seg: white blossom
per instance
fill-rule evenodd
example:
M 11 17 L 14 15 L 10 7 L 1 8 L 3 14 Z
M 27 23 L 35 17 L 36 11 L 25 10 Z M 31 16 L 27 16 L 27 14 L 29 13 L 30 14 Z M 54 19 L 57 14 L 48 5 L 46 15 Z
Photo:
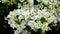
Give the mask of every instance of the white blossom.
M 24 6 L 21 6 L 21 8 L 18 9 L 15 9 L 13 11 L 10 11 L 9 15 L 7 16 L 7 18 L 10 18 L 8 19 L 8 24 L 10 24 L 10 27 L 12 27 L 13 29 L 16 28 L 17 30 L 14 31 L 15 32 L 15 34 L 23 33 L 22 34 L 28 34 L 28 30 L 26 30 L 25 28 L 27 28 L 26 26 L 28 26 L 31 27 L 31 30 L 34 30 L 35 31 L 35 30 L 42 29 L 43 31 L 47 31 L 52 29 L 50 29 L 49 24 L 53 23 L 53 22 L 56 24 L 57 23 L 57 21 L 60 21 L 60 13 L 59 13 L 59 10 L 57 11 L 57 10 L 55 6 L 56 6 L 56 4 L 59 5 L 57 4 L 57 0 L 35 0 L 41 3 L 41 4 L 38 4 L 38 5 L 33 5 L 34 0 L 27 0 L 28 1 L 28 4 L 24 4 Z M 18 0 L 24 3 L 25 0 Z M 38 6 L 42 5 L 43 7 L 41 7 L 39 8 Z M 47 5 L 47 7 L 45 6 L 44 5 Z M 46 21 L 44 21 L 44 18 Z M 43 5 L 43 4 L 45 4 Z M 42 8 L 40 9 L 40 8 Z M 54 2 L 53 2 L 54 1 Z M 54 3 L 55 3 L 55 4 Z M 58 8 L 59 9 L 59 8 Z M 58 14 L 57 14 L 58 13 Z M 43 18 L 43 19 L 42 18 Z M 42 19 L 42 20 L 41 20 Z M 43 21 L 43 22 L 42 21 Z M 25 30 L 24 29 L 25 29 Z M 30 34 L 31 34 L 31 33 Z
M 23 30 L 21 34 L 28 34 L 28 31 L 27 30 Z
M 18 1 L 23 2 L 25 0 L 20 0 Z

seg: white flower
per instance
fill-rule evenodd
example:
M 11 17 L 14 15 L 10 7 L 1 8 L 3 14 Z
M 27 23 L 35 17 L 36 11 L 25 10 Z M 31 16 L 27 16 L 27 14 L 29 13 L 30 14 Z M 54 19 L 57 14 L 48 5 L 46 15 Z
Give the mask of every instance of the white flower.
M 39 29 L 42 29 L 43 31 L 47 31 L 50 30 L 50 27 L 48 26 L 49 24 L 54 22 L 56 25 L 57 21 L 60 21 L 60 13 L 58 13 L 59 10 L 58 11 L 56 11 L 56 7 L 55 6 L 59 5 L 57 4 L 57 0 L 35 0 L 41 3 L 41 4 L 38 4 L 38 5 L 33 5 L 33 3 L 34 1 L 33 0 L 27 0 L 28 3 L 27 4 L 25 4 L 26 3 L 25 0 L 18 0 L 24 3 L 23 4 L 24 6 L 21 6 L 21 8 L 18 9 L 15 9 L 15 10 L 11 11 L 10 12 L 9 15 L 7 16 L 7 18 L 10 18 L 8 19 L 8 24 L 10 24 L 10 27 L 12 27 L 12 28 L 16 28 L 17 30 L 15 31 L 15 34 L 19 34 L 20 32 L 21 34 L 29 34 L 28 30 L 25 29 L 25 28 L 28 28 L 26 27 L 26 24 L 27 26 L 31 27 L 31 30 L 34 30 L 34 31 Z M 45 23 L 44 18 L 45 18 L 45 20 L 47 20 Z M 42 20 L 43 20 L 43 23 L 42 23 Z M 20 7 L 20 6 L 17 6 Z M 45 4 L 43 5 L 43 4 Z M 44 6 L 44 5 L 46 5 Z M 39 7 L 39 6 L 41 6 Z M 59 8 L 57 7 L 59 9 Z M 43 17 L 43 19 L 42 18 Z M 53 1 L 54 1 L 54 2 Z M 56 3 L 55 2 L 56 2 Z M 55 4 L 54 3 L 55 3 Z M 58 13 L 58 14 L 57 14 Z M 42 19 L 42 20 L 41 19 Z M 30 34 L 31 34 L 31 33 Z
M 23 2 L 25 0 L 20 0 L 18 1 Z
M 48 12 L 43 12 L 43 17 L 44 17 L 48 18 L 50 15 L 50 13 Z
M 11 22 L 12 21 L 8 20 L 8 24 L 11 24 Z
M 11 26 L 13 29 L 17 26 L 14 24 L 10 24 L 10 28 Z
M 43 4 L 46 4 L 47 5 L 49 1 L 50 0 L 43 0 L 41 1 L 45 3 Z
M 7 18 L 11 18 L 11 16 L 13 13 L 11 10 L 9 14 L 7 17 Z
M 38 18 L 38 14 L 37 16 L 34 16 L 35 20 Z
M 42 24 L 42 28 L 41 26 L 42 30 L 48 31 L 49 29 L 50 31 L 49 25 L 48 27 L 48 23 L 46 23 Z
M 25 18 L 25 19 L 29 18 L 29 12 L 23 12 L 23 14 Z
M 34 23 L 36 22 L 32 21 L 29 21 L 28 24 L 33 30 L 34 28 Z
M 20 14 L 18 18 L 19 20 L 20 22 L 22 18 L 23 20 L 23 16 L 21 15 Z
M 38 10 L 37 13 L 38 18 L 41 19 L 41 17 L 43 17 L 41 10 Z
M 33 0 L 29 0 L 27 1 L 31 4 L 33 4 L 34 1 Z
M 60 21 L 60 16 L 58 19 L 59 23 Z
M 19 34 L 18 30 L 14 30 L 14 34 Z
M 39 2 L 42 0 L 35 0 Z
M 50 16 L 52 17 L 48 18 L 48 23 L 50 23 L 56 20 L 56 17 L 54 16 Z
M 26 28 L 25 24 L 23 22 L 20 26 L 20 28 L 24 29 L 25 28 Z
M 23 30 L 21 34 L 28 34 L 28 31 L 27 30 Z

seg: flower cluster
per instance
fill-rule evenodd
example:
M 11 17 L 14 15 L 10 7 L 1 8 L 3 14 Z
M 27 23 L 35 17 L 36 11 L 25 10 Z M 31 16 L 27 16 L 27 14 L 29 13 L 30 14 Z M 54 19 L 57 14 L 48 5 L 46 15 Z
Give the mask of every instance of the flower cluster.
M 20 34 L 18 33 L 25 34 L 31 34 L 31 32 L 27 30 L 30 29 L 28 30 L 38 31 L 36 30 L 40 29 L 44 31 L 47 31 L 52 29 L 48 26 L 50 25 L 48 24 L 55 23 L 56 25 L 57 21 L 60 21 L 60 12 L 59 14 L 60 11 L 58 7 L 60 6 L 58 6 L 59 2 L 56 0 L 35 0 L 39 2 L 39 4 L 37 5 L 33 5 L 33 0 L 28 0 L 29 3 L 24 5 L 24 6 L 20 6 L 20 5 L 18 2 L 18 7 L 19 9 L 16 9 L 12 11 L 11 10 L 8 16 L 7 15 L 8 20 L 8 24 L 10 24 L 10 27 L 14 28 L 12 29 L 16 28 L 18 30 L 14 30 L 15 34 Z M 22 2 L 24 2 L 24 0 L 19 0 Z M 28 28 L 29 26 L 30 28 L 31 29 Z M 21 7 L 20 9 L 19 6 Z M 56 7 L 57 7 L 57 8 L 56 9 Z M 58 10 L 58 11 L 57 12 L 57 10 Z M 58 13 L 58 14 L 57 15 L 57 13 Z M 28 27 L 27 28 L 27 26 L 28 26 Z
M 26 25 L 30 26 L 33 31 L 34 29 L 34 31 L 38 29 L 42 29 L 42 30 L 46 31 L 50 30 L 50 27 L 48 25 L 53 22 L 57 20 L 57 19 L 54 15 L 53 13 L 49 13 L 47 10 L 47 9 L 40 10 L 38 9 L 39 10 L 34 10 L 34 8 L 31 8 L 29 11 L 27 8 L 27 11 L 24 7 L 23 9 L 18 9 L 10 12 L 8 16 L 6 17 L 9 18 L 8 23 L 9 25 L 10 23 L 10 27 L 14 28 L 18 28 L 16 29 L 19 30 L 19 33 L 23 31 L 26 27 Z

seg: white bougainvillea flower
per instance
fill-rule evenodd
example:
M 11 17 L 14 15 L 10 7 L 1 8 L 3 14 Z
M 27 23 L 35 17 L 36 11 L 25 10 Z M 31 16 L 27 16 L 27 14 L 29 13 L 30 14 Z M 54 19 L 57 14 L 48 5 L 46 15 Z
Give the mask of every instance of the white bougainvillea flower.
M 22 2 L 24 6 L 21 6 L 21 8 L 15 9 L 12 11 L 11 10 L 8 16 L 7 15 L 8 20 L 8 24 L 10 24 L 10 27 L 14 28 L 12 29 L 16 28 L 18 30 L 14 30 L 15 34 L 20 34 L 18 33 L 25 34 L 29 34 L 30 29 L 31 30 L 36 31 L 39 29 L 44 30 L 42 31 L 46 31 L 51 30 L 50 26 L 48 25 L 52 23 L 56 24 L 58 20 L 59 22 L 60 20 L 60 12 L 59 14 L 60 11 L 58 7 L 59 2 L 58 4 L 57 1 L 58 0 L 35 0 L 40 3 L 36 4 L 38 5 L 34 5 L 34 1 L 32 0 L 27 0 L 28 3 L 24 4 L 25 0 L 18 0 Z M 31 29 L 28 28 L 29 26 L 30 28 Z M 58 9 L 58 11 L 56 10 Z M 55 4 L 54 5 L 54 3 L 55 3 Z M 18 4 L 18 6 L 19 6 L 19 5 Z M 56 8 L 57 6 L 57 9 Z M 57 13 L 58 13 L 58 14 L 57 15 Z M 55 26 L 56 26 L 56 25 L 55 24 Z M 31 34 L 31 33 L 30 32 L 30 34 Z
M 18 1 L 23 2 L 25 0 L 20 0 Z

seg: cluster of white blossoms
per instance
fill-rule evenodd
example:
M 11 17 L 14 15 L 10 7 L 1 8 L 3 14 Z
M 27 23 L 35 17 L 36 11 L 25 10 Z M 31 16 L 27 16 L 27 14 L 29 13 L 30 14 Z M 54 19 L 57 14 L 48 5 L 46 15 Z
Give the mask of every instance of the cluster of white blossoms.
M 19 30 L 19 33 L 23 31 L 24 29 L 25 27 L 26 29 L 26 25 L 30 26 L 33 31 L 34 29 L 34 31 L 38 29 L 42 29 L 42 30 L 46 31 L 50 30 L 50 27 L 48 25 L 53 22 L 57 20 L 56 15 L 55 17 L 53 13 L 50 13 L 46 10 L 48 9 L 38 10 L 40 9 L 36 10 L 33 8 L 32 7 L 29 11 L 27 8 L 27 10 L 24 8 L 20 9 L 19 9 L 12 11 L 10 11 L 9 15 L 6 17 L 9 18 L 8 23 L 9 25 L 10 23 L 10 27 L 14 28 L 18 28 L 16 29 Z M 43 19 L 44 21 L 45 22 L 42 21 Z
M 12 27 L 13 29 L 16 28 L 17 30 L 14 30 L 15 34 L 19 34 L 20 32 L 21 34 L 32 34 L 30 32 L 28 32 L 28 30 L 26 29 L 28 25 L 31 28 L 31 30 L 36 31 L 36 30 L 40 29 L 44 31 L 48 31 L 48 30 L 51 30 L 51 28 L 49 27 L 49 24 L 51 24 L 51 23 L 57 23 L 57 21 L 60 21 L 60 13 L 59 12 L 60 12 L 60 9 L 59 12 L 58 11 L 57 12 L 55 6 L 58 6 L 59 2 L 57 0 L 35 0 L 41 3 L 41 4 L 35 6 L 35 5 L 33 5 L 33 0 L 28 0 L 29 4 L 27 4 L 21 7 L 21 8 L 19 8 L 19 3 L 18 3 L 18 7 L 19 9 L 15 9 L 16 10 L 10 11 L 9 15 L 7 17 L 8 18 L 8 24 L 10 24 L 10 27 Z M 48 5 L 47 7 L 46 6 L 43 6 L 43 4 Z M 20 0 L 22 3 L 24 0 Z M 39 8 L 38 6 L 42 6 L 42 7 Z M 40 10 L 40 8 L 44 8 Z M 47 7 L 49 7 L 47 8 Z M 21 5 L 20 5 L 21 6 Z M 37 7 L 36 7 L 37 6 Z M 58 13 L 58 14 L 57 14 Z M 59 16 L 58 16 L 59 15 Z

